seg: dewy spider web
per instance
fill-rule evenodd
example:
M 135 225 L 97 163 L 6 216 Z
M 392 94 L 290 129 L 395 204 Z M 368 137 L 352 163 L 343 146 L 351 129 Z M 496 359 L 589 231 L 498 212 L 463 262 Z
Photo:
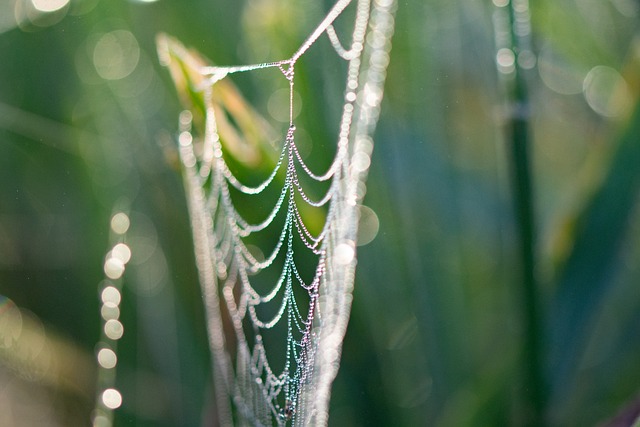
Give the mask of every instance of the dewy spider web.
M 343 47 L 332 24 L 353 0 L 339 0 L 299 49 L 289 59 L 255 65 L 226 67 L 206 66 L 195 56 L 167 36 L 158 36 L 160 60 L 170 68 L 178 89 L 200 93 L 204 104 L 204 132 L 200 136 L 191 128 L 195 113 L 187 110 L 180 116 L 179 150 L 187 193 L 197 264 L 204 296 L 212 355 L 217 408 L 221 424 L 277 425 L 326 425 L 331 384 L 337 373 L 341 348 L 350 310 L 356 258 L 355 253 L 358 213 L 373 146 L 371 135 L 378 117 L 393 30 L 395 0 L 357 0 L 354 28 L 350 47 Z M 229 74 L 277 67 L 289 82 L 289 127 L 273 169 L 262 183 L 254 186 L 245 184 L 233 171 L 219 128 L 226 119 L 216 103 L 214 90 Z M 305 163 L 296 145 L 293 106 L 296 62 L 325 32 L 339 57 L 348 62 L 345 93 L 335 158 L 325 173 L 315 174 Z M 266 217 L 256 222 L 245 219 L 236 200 L 239 194 L 244 200 L 263 195 L 269 191 L 274 192 L 276 200 Z M 280 371 L 268 358 L 265 334 L 285 322 L 286 326 L 284 368 Z M 265 257 L 259 257 L 250 242 L 252 237 L 269 233 L 279 219 L 283 222 L 282 230 L 271 234 L 275 242 Z M 301 204 L 324 210 L 324 224 L 315 234 L 305 220 Z M 329 183 L 325 195 L 316 200 L 306 193 L 302 180 Z M 300 247 L 313 256 L 312 277 L 308 278 L 300 271 Z M 265 285 L 259 279 L 281 264 L 281 272 Z M 281 182 L 283 188 L 274 189 Z

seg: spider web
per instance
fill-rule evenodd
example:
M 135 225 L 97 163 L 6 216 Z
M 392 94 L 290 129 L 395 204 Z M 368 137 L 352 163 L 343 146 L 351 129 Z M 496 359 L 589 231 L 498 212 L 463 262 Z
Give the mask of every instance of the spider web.
M 208 333 L 211 347 L 218 416 L 221 424 L 262 425 L 327 425 L 330 386 L 337 373 L 342 342 L 349 317 L 356 260 L 356 238 L 358 214 L 373 145 L 371 136 L 378 117 L 393 30 L 395 0 L 339 0 L 296 52 L 287 60 L 244 66 L 211 66 L 164 34 L 158 37 L 159 57 L 169 67 L 184 104 L 190 107 L 180 115 L 179 152 L 188 201 L 197 264 L 206 307 Z M 297 62 L 325 32 L 336 54 L 347 63 L 346 82 L 335 158 L 324 172 L 316 173 L 305 162 L 296 143 L 294 115 L 295 68 Z M 289 84 L 289 126 L 275 155 L 268 155 L 258 143 L 251 144 L 250 134 L 272 134 L 270 128 L 238 97 L 227 76 L 267 68 L 278 68 Z M 357 4 L 350 46 L 344 48 L 332 24 L 352 2 Z M 273 166 L 260 183 L 250 185 L 240 166 L 251 166 L 258 175 L 270 162 Z M 305 183 L 324 183 L 325 193 L 315 198 Z M 235 114 L 235 124 L 227 116 Z M 192 101 L 195 93 L 201 101 Z

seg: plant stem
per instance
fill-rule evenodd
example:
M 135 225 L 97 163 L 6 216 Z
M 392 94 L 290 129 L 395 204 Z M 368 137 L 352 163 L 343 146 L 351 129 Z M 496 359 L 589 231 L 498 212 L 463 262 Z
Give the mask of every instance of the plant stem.
M 509 92 L 509 99 L 511 106 L 511 113 L 508 126 L 508 137 L 513 197 L 519 244 L 519 254 L 521 262 L 521 288 L 519 293 L 522 311 L 522 324 L 524 335 L 522 346 L 521 360 L 525 382 L 524 393 L 525 400 L 524 425 L 534 427 L 543 426 L 546 400 L 546 395 L 542 365 L 542 351 L 540 317 L 538 298 L 538 286 L 535 272 L 536 256 L 535 249 L 536 245 L 533 196 L 529 148 L 530 144 L 529 95 L 519 59 L 519 55 L 526 51 L 529 33 L 515 30 L 516 25 L 522 25 L 523 20 L 529 20 L 528 1 L 511 0 L 509 4 L 510 26 L 513 51 L 516 56 L 514 76 Z
M 527 403 L 526 426 L 543 426 L 544 398 L 544 384 L 541 363 L 540 325 L 537 286 L 537 282 L 534 270 L 535 262 L 535 240 L 532 192 L 529 155 L 529 124 L 525 118 L 513 117 L 510 124 L 510 151 L 512 166 L 512 181 L 515 212 L 518 227 L 519 247 L 521 263 L 521 287 L 520 294 L 522 310 L 522 323 L 525 334 L 522 349 L 522 362 L 524 366 L 525 382 L 525 391 Z

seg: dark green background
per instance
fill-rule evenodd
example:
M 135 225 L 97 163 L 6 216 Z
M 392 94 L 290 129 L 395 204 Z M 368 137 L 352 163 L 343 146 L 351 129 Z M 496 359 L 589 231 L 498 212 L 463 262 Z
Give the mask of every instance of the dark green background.
M 11 362 L 11 347 L 0 341 L 0 408 L 11 408 L 16 426 L 40 415 L 38 425 L 88 425 L 94 400 L 94 350 L 100 331 L 98 290 L 109 236 L 108 223 L 114 207 L 128 202 L 133 213 L 129 239 L 135 255 L 125 277 L 122 312 L 125 334 L 120 344 L 117 383 L 125 400 L 116 414 L 115 425 L 166 426 L 210 425 L 212 405 L 209 356 L 184 195 L 172 148 L 180 107 L 167 71 L 158 64 L 154 43 L 156 32 L 167 32 L 219 64 L 238 64 L 283 59 L 293 52 L 330 7 L 330 2 L 298 0 L 161 0 L 151 3 L 117 0 L 77 0 L 56 15 L 12 25 L 13 0 L 4 0 L 0 32 L 0 292 L 42 325 L 50 340 L 68 343 L 89 370 L 70 370 L 78 386 L 66 387 L 62 378 L 48 382 Z M 418 0 L 399 3 L 392 56 L 365 201 L 378 215 L 381 229 L 375 241 L 360 248 L 352 314 L 331 404 L 330 425 L 469 426 L 524 425 L 528 405 L 524 366 L 521 286 L 505 124 L 505 78 L 496 70 L 496 23 L 506 9 L 479 0 Z M 586 426 L 608 420 L 640 393 L 640 103 L 640 4 L 633 0 L 531 0 L 532 50 L 539 55 L 537 66 L 524 73 L 531 98 L 532 170 L 537 231 L 536 263 L 542 314 L 543 372 L 547 388 L 546 417 L 550 426 Z M 342 81 L 341 69 L 324 39 L 296 71 L 296 87 L 303 100 L 301 120 L 314 140 L 313 158 L 321 158 L 334 143 Z M 96 42 L 105 32 L 128 30 L 136 39 L 141 52 L 135 72 L 120 80 L 103 80 L 92 67 Z M 263 77 L 243 76 L 235 80 L 245 95 L 268 118 L 266 103 L 283 82 L 270 75 Z M 350 14 L 337 23 L 346 41 Z

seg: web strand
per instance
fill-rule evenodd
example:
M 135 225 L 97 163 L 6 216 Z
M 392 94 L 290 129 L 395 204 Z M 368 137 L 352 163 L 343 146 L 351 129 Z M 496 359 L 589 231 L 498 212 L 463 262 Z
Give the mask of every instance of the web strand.
M 259 64 L 235 66 L 204 66 L 179 44 L 163 38 L 158 48 L 162 61 L 170 66 L 173 57 L 201 78 L 194 83 L 204 99 L 205 128 L 201 136 L 192 134 L 190 113 L 181 115 L 180 153 L 188 199 L 198 268 L 206 305 L 217 401 L 221 423 L 228 426 L 235 417 L 242 425 L 326 425 L 331 382 L 336 374 L 341 345 L 349 315 L 354 270 L 358 206 L 362 197 L 369 161 L 354 162 L 353 158 L 369 158 L 372 148 L 371 135 L 377 119 L 393 25 L 394 0 L 377 0 L 372 10 L 370 0 L 357 0 L 352 40 L 348 50 L 340 42 L 333 23 L 354 0 L 338 0 L 301 46 L 287 59 Z M 231 74 L 278 67 L 289 84 L 289 123 L 282 148 L 272 169 L 261 183 L 249 186 L 234 174 L 225 157 L 226 147 L 216 119 L 215 85 Z M 325 172 L 315 173 L 306 164 L 295 143 L 294 96 L 296 63 L 325 32 L 338 57 L 348 62 L 344 100 L 335 157 Z M 249 200 L 242 206 L 265 205 L 264 194 L 275 185 L 280 185 L 275 201 L 261 219 L 249 221 L 230 193 L 237 191 Z M 284 331 L 284 364 L 274 364 L 269 355 L 274 338 L 267 335 L 276 330 Z M 309 182 L 328 182 L 328 190 L 318 199 L 311 198 L 303 183 Z M 258 242 L 272 239 L 265 257 Z M 322 211 L 311 226 L 309 209 Z M 369 45 L 365 49 L 365 37 L 370 27 Z M 231 329 L 225 329 L 223 319 L 227 319 Z M 319 216 L 324 219 L 321 227 L 317 224 Z
M 222 66 L 204 67 L 200 68 L 201 75 L 209 75 L 216 80 L 211 82 L 212 84 L 230 74 L 252 71 L 260 69 L 277 67 L 281 68 L 285 65 L 294 66 L 296 62 L 317 40 L 332 24 L 341 14 L 344 10 L 353 0 L 339 0 L 333 7 L 327 15 L 294 54 L 290 58 L 282 60 L 257 64 L 237 66 Z

